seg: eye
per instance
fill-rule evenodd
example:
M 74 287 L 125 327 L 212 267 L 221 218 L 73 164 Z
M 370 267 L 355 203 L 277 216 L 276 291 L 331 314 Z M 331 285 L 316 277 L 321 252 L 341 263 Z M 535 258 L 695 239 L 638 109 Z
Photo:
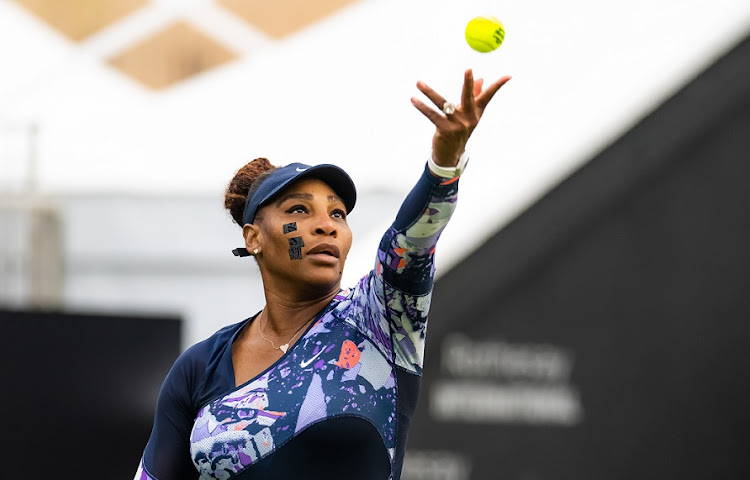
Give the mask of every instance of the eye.
M 286 210 L 286 213 L 305 213 L 307 212 L 307 208 L 301 205 L 296 205 Z
M 334 218 L 345 219 L 346 217 L 346 212 L 340 209 L 335 209 L 331 214 Z

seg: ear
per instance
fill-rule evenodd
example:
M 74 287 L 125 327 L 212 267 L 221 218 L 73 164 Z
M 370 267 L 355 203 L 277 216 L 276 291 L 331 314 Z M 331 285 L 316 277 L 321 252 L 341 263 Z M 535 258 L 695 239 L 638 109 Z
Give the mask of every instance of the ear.
M 245 240 L 245 248 L 249 251 L 247 252 L 252 252 L 256 249 L 261 249 L 260 240 L 260 229 L 258 225 L 254 224 L 245 224 L 243 227 L 243 236 Z

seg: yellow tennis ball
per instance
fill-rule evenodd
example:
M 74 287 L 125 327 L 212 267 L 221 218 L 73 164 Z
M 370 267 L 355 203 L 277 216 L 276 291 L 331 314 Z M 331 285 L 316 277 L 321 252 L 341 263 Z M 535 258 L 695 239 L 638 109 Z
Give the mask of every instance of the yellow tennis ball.
M 496 49 L 503 43 L 505 32 L 503 25 L 497 18 L 489 16 L 479 16 L 472 19 L 467 25 L 465 32 L 465 38 L 470 47 L 477 51 L 485 53 Z

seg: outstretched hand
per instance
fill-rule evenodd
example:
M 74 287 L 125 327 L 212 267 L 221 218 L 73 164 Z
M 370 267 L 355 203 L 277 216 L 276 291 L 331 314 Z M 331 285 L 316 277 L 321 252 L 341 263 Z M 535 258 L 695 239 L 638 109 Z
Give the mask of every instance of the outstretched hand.
M 464 152 L 467 141 L 479 122 L 485 109 L 495 94 L 511 77 L 505 76 L 491 84 L 487 89 L 483 90 L 483 79 L 474 80 L 472 69 L 465 71 L 461 104 L 455 107 L 454 113 L 444 113 L 443 109 L 446 104 L 446 99 L 422 81 L 417 82 L 417 87 L 436 106 L 438 110 L 433 109 L 415 97 L 411 97 L 412 104 L 432 122 L 436 128 L 432 143 L 433 159 L 438 166 L 451 167 L 456 165 L 460 156 Z

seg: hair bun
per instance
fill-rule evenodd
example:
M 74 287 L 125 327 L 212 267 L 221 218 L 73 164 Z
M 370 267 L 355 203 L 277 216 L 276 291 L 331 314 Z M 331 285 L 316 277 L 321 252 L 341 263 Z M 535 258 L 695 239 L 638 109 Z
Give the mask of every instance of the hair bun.
M 255 191 L 262 180 L 277 168 L 268 161 L 268 159 L 261 157 L 255 159 L 248 163 L 238 170 L 227 186 L 225 193 L 224 206 L 229 212 L 235 223 L 242 226 L 243 211 L 250 191 Z

